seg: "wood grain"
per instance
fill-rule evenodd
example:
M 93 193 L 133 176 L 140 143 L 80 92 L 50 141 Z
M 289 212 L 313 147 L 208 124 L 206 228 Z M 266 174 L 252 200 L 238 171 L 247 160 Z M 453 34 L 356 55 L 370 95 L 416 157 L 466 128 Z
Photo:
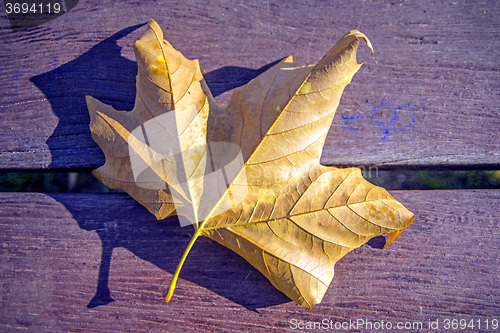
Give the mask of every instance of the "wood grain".
M 342 98 L 323 153 L 322 163 L 341 166 L 497 168 L 500 164 L 499 114 L 500 66 L 497 50 L 500 46 L 500 8 L 487 1 L 432 2 L 428 1 L 301 1 L 275 2 L 195 1 L 171 2 L 102 0 L 80 2 L 71 11 L 45 24 L 22 31 L 12 31 L 2 2 L 0 8 L 0 169 L 43 169 L 86 170 L 100 166 L 105 159 L 90 135 L 84 95 L 91 95 L 122 110 L 131 110 L 134 104 L 136 67 L 131 46 L 145 28 L 139 25 L 154 17 L 163 29 L 168 40 L 189 58 L 198 58 L 209 86 L 220 103 L 227 102 L 232 89 L 249 81 L 274 62 L 292 53 L 298 65 L 314 63 L 346 32 L 355 28 L 368 35 L 375 48 L 374 57 L 361 48 L 358 59 L 366 62 Z M 242 258 L 208 239 L 199 239 L 183 268 L 174 299 L 166 305 L 161 297 L 190 238 L 190 227 L 180 228 L 176 220 L 158 221 L 125 194 L 68 194 L 0 193 L 0 331 L 73 332 L 287 331 L 292 320 L 307 322 L 365 320 L 376 322 L 422 322 L 422 331 L 427 331 L 429 320 L 460 319 L 499 319 L 499 190 L 455 191 L 397 191 L 392 194 L 416 214 L 417 220 L 386 250 L 379 249 L 385 241 L 379 238 L 350 253 L 336 265 L 336 276 L 323 302 L 312 311 L 293 304 Z
M 500 315 L 499 216 L 500 190 L 454 191 L 396 191 L 392 194 L 416 214 L 416 220 L 388 249 L 381 250 L 384 240 L 376 239 L 347 255 L 336 265 L 336 275 L 324 300 L 311 311 L 294 304 L 272 286 L 261 274 L 233 252 L 205 238 L 198 241 L 184 266 L 174 299 L 166 305 L 161 296 L 189 239 L 190 227 L 181 228 L 176 220 L 157 221 L 138 204 L 124 194 L 70 194 L 0 193 L 0 264 L 1 298 L 0 331 L 24 330 L 38 332 L 118 332 L 129 331 L 170 332 L 189 331 L 198 332 L 215 331 L 219 332 L 252 331 L 280 332 L 290 329 L 290 320 L 321 322 L 324 318 L 337 322 L 361 319 L 377 322 L 422 322 L 425 332 L 429 320 L 444 322 L 444 318 L 492 320 Z
M 22 31 L 12 32 L 2 6 L 0 25 L 1 52 L 0 85 L 0 169 L 83 169 L 94 168 L 104 163 L 104 157 L 90 136 L 84 96 L 89 94 L 120 109 L 131 110 L 134 101 L 136 64 L 133 60 L 132 45 L 144 29 L 134 26 L 154 17 L 163 29 L 168 40 L 189 58 L 198 58 L 209 85 L 221 103 L 227 101 L 231 89 L 246 82 L 259 73 L 258 69 L 292 53 L 298 64 L 316 63 L 347 30 L 358 29 L 370 38 L 376 51 L 372 58 L 364 48 L 359 57 L 365 64 L 345 92 L 324 149 L 323 163 L 331 165 L 382 166 L 440 166 L 497 168 L 500 163 L 499 115 L 500 67 L 496 50 L 500 47 L 500 8 L 487 1 L 432 2 L 428 1 L 346 1 L 341 3 L 324 1 L 290 1 L 286 3 L 250 1 L 182 1 L 160 6 L 154 1 L 81 1 L 69 12 L 43 25 Z

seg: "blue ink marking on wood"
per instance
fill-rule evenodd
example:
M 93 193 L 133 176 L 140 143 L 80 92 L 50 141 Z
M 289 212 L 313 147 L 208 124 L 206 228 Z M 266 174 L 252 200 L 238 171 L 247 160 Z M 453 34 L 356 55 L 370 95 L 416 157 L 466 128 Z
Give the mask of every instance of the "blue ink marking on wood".
M 376 123 L 384 127 L 383 135 L 381 141 L 385 141 L 390 133 L 399 131 L 405 129 L 407 129 L 415 125 L 416 121 L 416 115 L 415 108 L 410 104 L 402 104 L 396 107 L 392 102 L 383 102 L 374 108 L 371 113 L 371 120 Z M 393 114 L 393 118 L 386 123 L 375 119 L 375 117 L 380 108 L 387 105 L 391 105 L 394 110 Z M 412 111 L 412 119 L 409 125 L 403 126 L 395 127 L 396 121 L 398 120 L 398 116 L 400 112 L 404 108 L 410 108 Z
M 410 108 L 412 111 L 412 119 L 409 125 L 407 126 L 400 127 L 396 128 L 396 132 L 397 131 L 401 129 L 406 129 L 411 127 L 415 125 L 416 121 L 416 116 L 415 107 L 409 104 L 402 104 L 396 108 L 395 112 L 399 112 L 402 108 Z
M 340 125 L 339 128 L 354 130 L 358 130 L 358 128 L 353 126 L 345 125 Z
M 396 106 L 391 102 L 383 102 L 373 108 L 371 112 L 370 119 L 374 122 L 380 125 L 384 128 L 382 135 L 381 141 L 385 141 L 391 132 L 396 132 L 402 130 L 407 129 L 415 125 L 416 121 L 416 115 L 415 108 L 410 104 L 403 104 Z M 396 126 L 397 121 L 401 111 L 406 108 L 411 110 L 412 114 L 412 119 L 408 125 L 402 126 Z M 385 106 L 388 106 L 393 109 L 393 116 L 390 120 L 385 123 L 375 118 L 380 114 L 381 108 Z M 355 116 L 349 116 L 343 115 L 340 117 L 344 120 L 357 120 L 365 118 L 361 115 Z M 358 130 L 359 128 L 355 126 L 345 124 L 343 125 L 339 125 L 339 128 L 343 129 Z
M 387 126 L 382 122 L 378 120 L 374 119 L 375 116 L 378 110 L 383 106 L 391 104 L 392 106 L 392 103 L 390 102 L 383 102 L 375 107 L 372 111 L 371 114 L 371 118 L 374 122 L 383 126 L 384 128 L 383 134 L 382 141 L 385 141 L 389 133 L 389 130 Z M 395 115 L 396 120 L 397 119 L 397 115 Z
M 344 120 L 356 120 L 361 119 L 364 117 L 362 116 L 347 116 L 343 115 L 340 117 Z M 339 125 L 339 128 L 343 129 L 358 130 L 359 128 L 354 126 L 346 125 Z
M 342 119 L 346 120 L 361 119 L 364 117 L 362 116 L 356 116 L 350 117 L 342 115 Z

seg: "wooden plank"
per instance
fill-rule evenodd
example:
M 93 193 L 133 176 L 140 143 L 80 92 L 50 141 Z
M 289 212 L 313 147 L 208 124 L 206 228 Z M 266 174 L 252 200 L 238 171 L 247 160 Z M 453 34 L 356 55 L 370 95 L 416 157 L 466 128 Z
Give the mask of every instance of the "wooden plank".
M 324 1 L 290 1 L 285 4 L 269 2 L 245 1 L 240 3 L 185 1 L 159 6 L 154 2 L 109 1 L 81 2 L 69 12 L 41 26 L 12 33 L 7 19 L 0 19 L 0 38 L 2 42 L 0 76 L 0 168 L 95 168 L 103 163 L 104 157 L 90 137 L 84 96 L 89 94 L 122 109 L 131 110 L 134 99 L 136 65 L 133 59 L 132 45 L 144 28 L 129 28 L 154 17 L 164 29 L 166 38 L 189 58 L 198 58 L 211 88 L 222 102 L 227 101 L 231 89 L 255 76 L 260 68 L 292 53 L 299 65 L 317 62 L 346 31 L 357 28 L 370 38 L 376 51 L 372 58 L 365 47 L 358 58 L 367 61 L 344 94 L 324 150 L 323 163 L 332 165 L 381 166 L 449 166 L 498 167 L 500 160 L 498 129 L 500 124 L 498 111 L 500 83 L 498 50 L 500 46 L 500 7 L 485 1 L 436 2 L 432 1 L 396 2 L 345 1 L 341 3 Z
M 336 265 L 336 275 L 322 303 L 310 311 L 295 304 L 279 292 L 257 271 L 236 254 L 205 238 L 199 239 L 185 263 L 173 301 L 165 305 L 161 296 L 193 231 L 188 227 L 181 228 L 175 220 L 157 221 L 138 204 L 124 194 L 68 194 L 0 193 L 0 268 L 1 294 L 0 331 L 26 330 L 36 332 L 44 331 L 101 332 L 148 331 L 152 332 L 207 331 L 229 332 L 240 331 L 282 331 L 300 322 L 330 320 L 337 323 L 361 320 L 376 322 L 405 323 L 422 322 L 422 331 L 427 331 L 429 320 L 440 322 L 438 331 L 444 331 L 444 319 L 475 320 L 475 332 L 479 320 L 485 329 L 486 320 L 500 319 L 499 213 L 500 190 L 394 191 L 393 195 L 416 214 L 416 220 L 388 249 L 381 250 L 384 240 L 377 239 L 348 254 Z M 382 331 L 358 326 L 359 331 Z

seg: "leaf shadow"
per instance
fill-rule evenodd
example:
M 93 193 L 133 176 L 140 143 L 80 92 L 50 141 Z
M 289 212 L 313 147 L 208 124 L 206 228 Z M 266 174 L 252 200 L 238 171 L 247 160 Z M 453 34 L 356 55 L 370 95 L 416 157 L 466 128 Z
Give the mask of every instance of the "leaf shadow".
M 377 249 L 383 249 L 386 244 L 386 237 L 385 237 L 382 235 L 378 236 L 377 236 L 370 239 L 366 244 L 372 248 Z
M 90 95 L 120 110 L 132 110 L 135 98 L 137 66 L 135 62 L 121 56 L 121 48 L 116 41 L 146 24 L 145 23 L 123 29 L 99 43 L 77 58 L 48 72 L 35 76 L 30 79 L 45 95 L 59 121 L 53 133 L 46 142 L 52 157 L 50 169 L 76 170 L 85 164 L 93 168 L 104 164 L 105 158 L 97 144 L 92 140 L 89 125 L 90 119 L 85 100 L 85 95 Z M 89 308 L 105 305 L 114 301 L 108 285 L 113 250 L 121 246 L 144 260 L 150 262 L 165 271 L 173 274 L 185 248 L 190 239 L 189 228 L 181 228 L 175 218 L 159 222 L 139 204 L 125 194 L 102 194 L 107 200 L 97 200 L 96 193 L 92 202 L 76 205 L 72 196 L 53 195 L 54 199 L 62 203 L 78 223 L 81 229 L 96 231 L 102 242 L 102 254 L 95 296 L 88 303 Z M 266 278 L 242 258 L 228 249 L 202 236 L 193 249 L 181 272 L 181 278 L 191 281 L 252 310 L 291 301 L 273 286 Z M 204 75 L 214 97 L 242 85 L 243 85 L 281 60 L 281 59 L 257 69 L 228 66 L 215 70 Z M 92 157 L 91 163 L 83 161 L 82 148 Z M 207 252 L 213 267 L 205 266 Z M 110 205 L 110 200 L 117 200 L 116 204 Z
M 105 158 L 101 150 L 93 140 L 89 129 L 90 117 L 84 96 L 89 95 L 119 110 L 129 111 L 133 109 L 136 92 L 137 63 L 126 58 L 121 55 L 121 48 L 116 42 L 146 24 L 142 23 L 121 30 L 97 44 L 79 57 L 57 67 L 58 58 L 54 55 L 53 63 L 55 68 L 48 72 L 34 76 L 29 80 L 46 96 L 58 121 L 56 128 L 46 142 L 51 154 L 50 169 L 81 169 L 83 164 L 88 168 L 96 168 L 104 164 Z M 283 59 L 282 58 L 256 69 L 232 66 L 225 66 L 203 75 L 214 97 L 245 84 Z M 88 156 L 93 156 L 91 161 L 85 160 Z
M 92 308 L 108 304 L 114 301 L 108 284 L 113 251 L 118 248 L 124 248 L 143 260 L 153 264 L 172 275 L 193 233 L 193 227 L 180 227 L 177 217 L 173 217 L 159 221 L 142 206 L 124 193 L 113 193 L 111 194 L 95 194 L 86 202 L 82 202 L 82 194 L 50 195 L 56 200 L 65 206 L 82 230 L 95 231 L 102 241 L 102 253 L 95 296 L 89 302 L 87 307 Z M 232 251 L 205 237 L 200 237 L 191 251 L 181 273 L 180 278 L 193 282 L 253 311 L 270 306 L 290 302 L 289 298 L 273 287 L 263 275 L 242 258 Z M 118 261 L 112 265 L 121 265 Z M 158 294 L 159 299 L 163 295 Z

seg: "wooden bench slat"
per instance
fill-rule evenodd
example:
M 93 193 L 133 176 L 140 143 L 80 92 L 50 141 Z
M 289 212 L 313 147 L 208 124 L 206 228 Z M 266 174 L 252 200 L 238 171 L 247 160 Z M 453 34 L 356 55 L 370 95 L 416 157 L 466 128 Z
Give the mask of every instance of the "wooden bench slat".
M 323 302 L 312 311 L 296 305 L 272 287 L 264 277 L 235 253 L 205 238 L 198 241 L 184 266 L 175 296 L 169 305 L 164 303 L 161 296 L 168 284 L 192 231 L 190 227 L 181 228 L 176 221 L 157 221 L 138 204 L 125 194 L 74 194 L 0 193 L 0 271 L 2 310 L 0 314 L 0 330 L 113 332 L 124 331 L 203 331 L 216 329 L 220 332 L 249 331 L 276 331 L 290 327 L 290 320 L 321 322 L 324 318 L 337 322 L 361 319 L 377 322 L 422 322 L 425 332 L 429 320 L 439 320 L 442 330 L 444 318 L 474 320 L 498 319 L 500 311 L 499 220 L 500 190 L 454 190 L 450 191 L 394 191 L 393 195 L 415 213 L 416 219 L 394 244 L 384 250 L 378 249 L 384 242 L 377 239 L 348 254 L 336 266 L 335 278 Z M 106 280 L 109 272 L 109 289 L 114 302 L 93 308 L 86 308 L 97 291 L 100 261 L 104 263 L 100 276 L 100 299 L 106 295 Z
M 253 70 L 293 53 L 298 64 L 316 63 L 346 31 L 357 28 L 371 38 L 376 53 L 372 58 L 364 47 L 359 57 L 366 63 L 345 91 L 324 150 L 323 163 L 331 165 L 384 166 L 465 166 L 494 168 L 500 166 L 499 112 L 500 73 L 497 52 L 500 46 L 498 23 L 500 7 L 478 2 L 438 3 L 427 1 L 382 4 L 377 2 L 351 1 L 342 3 L 293 1 L 283 5 L 247 2 L 229 6 L 189 1 L 159 7 L 154 3 L 131 3 L 89 5 L 79 4 L 66 14 L 31 30 L 11 32 L 7 20 L 0 21 L 0 38 L 3 43 L 0 76 L 0 169 L 79 168 L 94 168 L 104 163 L 104 157 L 90 136 L 84 96 L 88 94 L 121 108 L 130 110 L 135 96 L 135 66 L 131 47 L 144 29 L 120 31 L 154 17 L 164 29 L 166 38 L 189 58 L 198 58 L 212 90 L 217 94 L 245 82 L 258 73 Z M 221 101 L 227 101 L 228 92 L 218 96 Z

